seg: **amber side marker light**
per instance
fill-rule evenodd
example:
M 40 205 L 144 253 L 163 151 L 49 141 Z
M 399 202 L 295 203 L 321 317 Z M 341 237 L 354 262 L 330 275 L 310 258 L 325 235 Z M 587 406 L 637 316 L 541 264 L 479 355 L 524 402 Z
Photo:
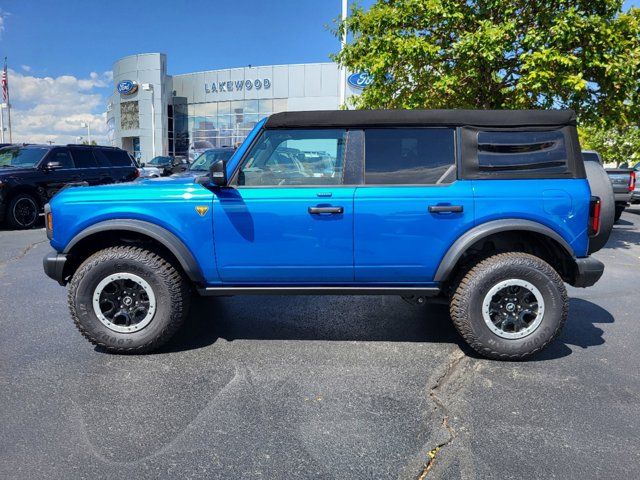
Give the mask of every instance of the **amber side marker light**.
M 46 229 L 51 232 L 53 231 L 53 217 L 51 212 L 48 212 L 46 215 Z

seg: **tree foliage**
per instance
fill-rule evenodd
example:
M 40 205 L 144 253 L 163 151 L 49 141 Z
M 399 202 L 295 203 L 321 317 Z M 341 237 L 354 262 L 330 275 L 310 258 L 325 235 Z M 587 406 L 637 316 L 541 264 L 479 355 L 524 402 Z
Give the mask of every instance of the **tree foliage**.
M 348 19 L 338 24 L 337 36 L 346 30 L 353 39 L 334 59 L 351 71 L 367 71 L 375 81 L 351 101 L 360 108 L 574 108 L 585 122 L 622 124 L 637 120 L 640 101 L 640 10 L 634 8 L 622 13 L 622 0 L 379 0 L 367 11 L 357 5 L 353 6 Z
M 640 129 L 636 126 L 618 127 L 600 128 L 602 127 L 592 125 L 579 128 L 580 139 L 581 145 L 583 150 L 594 150 L 599 152 L 605 163 L 615 163 L 617 167 L 624 163 L 631 167 L 640 161 Z

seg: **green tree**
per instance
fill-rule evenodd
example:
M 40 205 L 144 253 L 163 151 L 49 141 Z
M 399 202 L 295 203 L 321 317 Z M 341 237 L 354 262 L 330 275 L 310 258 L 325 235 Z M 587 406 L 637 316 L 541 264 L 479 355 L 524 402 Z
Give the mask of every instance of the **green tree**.
M 640 101 L 640 9 L 634 8 L 622 13 L 622 0 L 378 0 L 368 11 L 355 4 L 347 21 L 339 23 L 335 33 L 340 36 L 346 29 L 352 40 L 334 59 L 351 71 L 367 71 L 375 81 L 351 102 L 359 108 L 574 108 L 585 122 L 619 124 L 637 121 Z
M 637 126 L 617 127 L 602 128 L 596 125 L 579 127 L 580 141 L 583 150 L 594 150 L 599 152 L 605 163 L 614 163 L 618 166 L 623 163 L 627 163 L 631 167 L 640 161 L 640 130 Z
M 94 140 L 90 141 L 92 142 L 90 144 L 87 140 L 83 140 L 82 143 L 82 145 L 97 145 L 97 142 Z

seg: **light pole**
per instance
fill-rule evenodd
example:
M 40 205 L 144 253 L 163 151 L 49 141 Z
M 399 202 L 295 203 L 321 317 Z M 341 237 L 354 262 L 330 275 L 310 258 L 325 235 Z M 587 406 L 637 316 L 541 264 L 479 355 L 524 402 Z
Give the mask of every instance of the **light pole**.
M 82 127 L 87 128 L 87 132 L 88 144 L 91 145 L 91 138 L 90 129 L 90 125 L 88 122 L 84 122 L 82 125 Z
M 340 67 L 340 105 L 344 104 L 346 100 L 346 70 L 344 67 Z M 347 18 L 348 4 L 348 0 L 342 0 L 342 12 L 341 19 L 342 17 L 343 26 Z M 346 45 L 347 41 L 347 31 L 345 27 L 341 39 L 341 50 L 343 50 Z
M 154 97 L 154 93 L 153 84 L 147 83 L 142 84 L 142 89 L 146 91 L 151 91 L 151 114 L 152 120 L 151 118 L 152 138 L 152 158 L 156 157 L 155 152 L 155 114 Z

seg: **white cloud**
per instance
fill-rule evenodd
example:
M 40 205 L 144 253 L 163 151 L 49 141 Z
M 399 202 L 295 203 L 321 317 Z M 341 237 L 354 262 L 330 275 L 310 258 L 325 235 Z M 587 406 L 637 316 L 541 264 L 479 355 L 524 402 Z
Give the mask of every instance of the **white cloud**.
M 5 29 L 5 23 L 6 19 L 10 14 L 0 8 L 0 36 L 1 36 Z
M 30 66 L 26 65 L 22 64 L 24 65 L 21 65 L 21 67 L 24 71 L 29 72 L 33 69 Z
M 75 143 L 79 135 L 86 139 L 87 129 L 81 125 L 86 122 L 90 125 L 92 140 L 106 144 L 106 116 L 104 112 L 106 101 L 102 94 L 95 90 L 110 86 L 109 75 L 91 72 L 87 78 L 78 78 L 68 75 L 63 75 L 56 78 L 27 75 L 9 69 L 13 139 L 16 142 L 42 143 L 51 140 L 58 144 Z

